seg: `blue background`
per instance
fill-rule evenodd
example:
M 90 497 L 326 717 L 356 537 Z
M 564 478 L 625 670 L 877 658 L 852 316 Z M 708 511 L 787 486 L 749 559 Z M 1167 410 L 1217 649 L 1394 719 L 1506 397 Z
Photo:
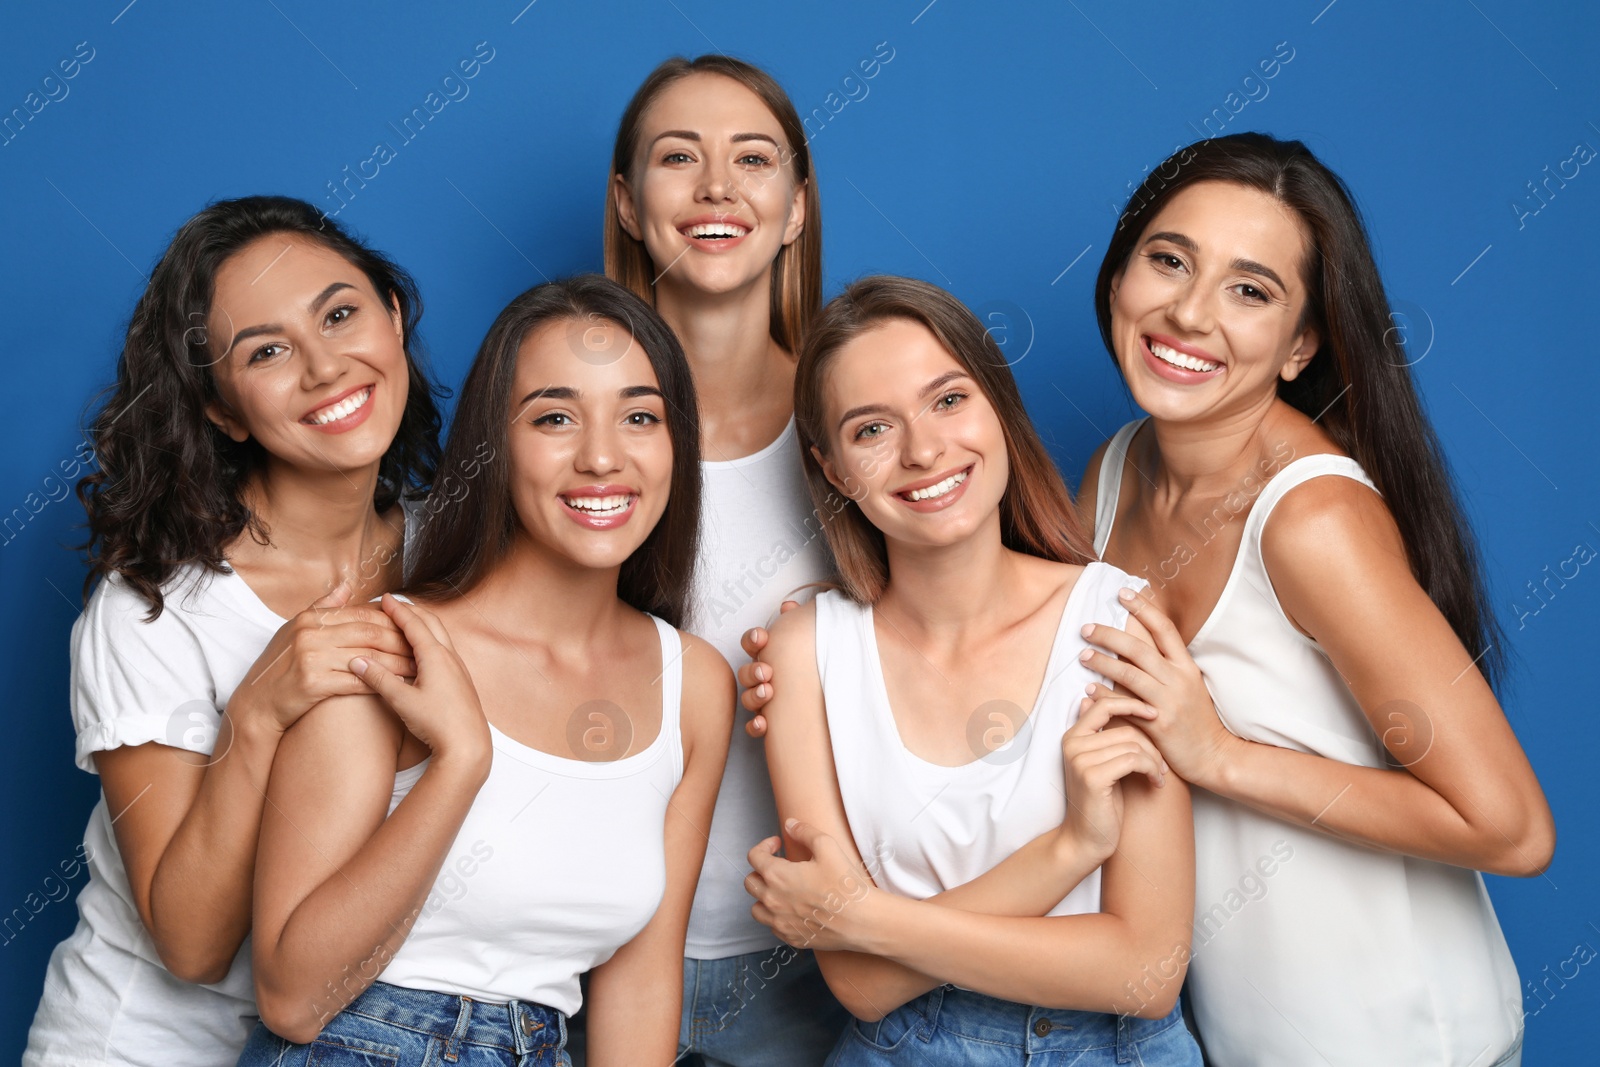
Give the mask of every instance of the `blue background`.
M 457 385 L 484 330 L 507 299 L 545 276 L 599 268 L 603 191 L 614 125 L 635 85 L 665 55 L 725 50 L 768 67 L 807 116 L 824 203 L 827 293 L 860 274 L 884 271 L 927 277 L 992 317 L 1047 441 L 1074 484 L 1090 451 L 1132 413 L 1093 325 L 1091 283 L 1128 184 L 1211 121 L 1306 140 L 1357 192 L 1429 409 L 1463 485 L 1518 666 L 1505 705 L 1555 809 L 1561 841 L 1547 877 L 1487 882 L 1526 984 L 1529 1064 L 1584 1060 L 1600 995 L 1600 964 L 1567 963 L 1581 944 L 1600 948 L 1600 851 L 1593 811 L 1597 722 L 1592 683 L 1600 564 L 1534 598 L 1531 589 L 1584 545 L 1600 551 L 1592 326 L 1600 275 L 1600 161 L 1536 201 L 1526 185 L 1600 139 L 1595 67 L 1600 21 L 1595 5 L 1459 0 L 1436 4 L 1314 0 L 1253 6 L 1087 1 L 999 6 L 962 0 L 765 5 L 663 0 L 401 4 L 256 0 L 223 6 L 119 1 L 0 8 L 0 116 L 19 106 L 82 40 L 95 55 L 0 151 L 0 381 L 6 401 L 0 519 L 22 509 L 0 546 L 0 653 L 9 735 L 0 758 L 0 917 L 23 905 L 78 844 L 98 783 L 72 766 L 67 643 L 83 571 L 71 549 L 82 511 L 46 479 L 80 447 L 85 406 L 112 377 L 115 353 L 147 272 L 179 223 L 213 198 L 275 191 L 337 208 L 326 187 L 388 140 L 399 151 L 338 215 L 416 274 L 427 302 L 424 331 L 440 379 Z M 0 947 L 0 1060 L 21 1050 L 50 949 L 76 922 L 72 904 L 50 903 Z M 494 57 L 409 144 L 392 130 L 483 40 Z M 1283 41 L 1294 56 L 1235 117 L 1225 101 Z M 883 41 L 894 55 L 863 88 L 842 80 Z

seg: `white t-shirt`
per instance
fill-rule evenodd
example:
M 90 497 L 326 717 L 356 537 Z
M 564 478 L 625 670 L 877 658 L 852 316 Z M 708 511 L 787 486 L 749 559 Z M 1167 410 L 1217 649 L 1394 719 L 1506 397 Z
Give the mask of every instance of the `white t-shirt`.
M 73 933 L 52 951 L 22 1067 L 81 1067 L 88 1064 L 149 1067 L 232 1067 L 257 1020 L 247 938 L 222 981 L 209 985 L 188 984 L 167 972 L 137 911 L 104 795 L 90 814 L 82 849 L 90 874 L 77 899 L 79 921 Z M 222 711 L 276 631 L 288 621 L 272 612 L 237 573 L 209 573 L 196 564 L 178 570 L 164 586 L 165 608 L 154 622 L 145 622 L 149 604 L 114 574 L 99 583 L 71 634 L 71 708 L 76 734 L 76 762 L 81 769 L 97 774 L 92 753 L 153 742 L 206 755 L 212 754 Z M 408 502 L 405 506 L 407 546 L 414 539 L 419 508 Z
M 739 642 L 747 628 L 770 625 L 783 601 L 804 585 L 827 578 L 833 567 L 819 518 L 814 512 L 805 481 L 797 432 L 792 418 L 781 434 L 762 450 L 740 459 L 702 462 L 703 490 L 700 555 L 695 577 L 688 629 L 715 646 L 735 669 L 747 661 Z M 762 740 L 749 738 L 737 716 L 688 929 L 685 954 L 693 959 L 718 959 L 777 947 L 777 938 L 751 916 L 752 899 L 744 889 L 749 848 L 779 830 Z
M 669 800 L 684 772 L 679 716 L 683 672 L 680 634 L 653 615 L 661 645 L 662 719 L 654 739 L 607 763 L 569 758 L 528 747 L 490 725 L 493 753 L 489 776 L 478 791 L 409 934 L 376 977 L 384 983 L 502 1003 L 511 999 L 542 1004 L 571 1015 L 582 1003 L 578 976 L 609 959 L 648 924 L 663 898 L 667 883 L 664 830 Z M 427 760 L 396 774 L 390 814 L 421 777 Z M 580 719 L 575 725 L 589 729 L 620 729 L 617 723 Z

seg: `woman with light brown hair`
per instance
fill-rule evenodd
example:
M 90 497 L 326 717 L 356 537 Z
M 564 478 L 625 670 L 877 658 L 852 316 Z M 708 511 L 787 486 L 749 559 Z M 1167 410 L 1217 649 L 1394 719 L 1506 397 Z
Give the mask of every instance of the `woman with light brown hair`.
M 641 84 L 619 122 L 605 209 L 605 272 L 652 304 L 678 335 L 693 370 L 700 416 L 703 492 L 700 557 L 691 599 L 688 629 L 710 641 L 736 667 L 745 686 L 760 684 L 739 644 L 742 632 L 767 622 L 788 594 L 829 574 L 832 565 L 805 487 L 792 409 L 795 355 L 822 302 L 820 200 L 803 126 L 788 96 L 768 73 L 735 58 L 711 55 L 663 62 Z M 845 1015 L 822 981 L 811 954 L 784 945 L 751 917 L 744 887 L 749 847 L 778 829 L 761 742 L 737 732 L 732 741 L 689 924 L 685 956 L 680 1054 L 745 1067 L 818 1063 L 844 1024 Z

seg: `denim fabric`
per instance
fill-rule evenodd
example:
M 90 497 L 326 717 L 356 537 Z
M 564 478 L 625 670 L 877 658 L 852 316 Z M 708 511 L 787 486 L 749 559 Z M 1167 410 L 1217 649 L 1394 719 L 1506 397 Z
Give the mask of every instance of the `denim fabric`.
M 515 1001 L 500 1005 L 447 994 L 376 983 L 330 1021 L 309 1044 L 293 1044 L 272 1033 L 264 1024 L 258 1024 L 239 1059 L 237 1067 L 421 1067 L 442 1063 L 471 1067 L 571 1067 L 565 1050 L 565 1016 L 547 1007 Z
M 906 1004 L 874 1023 L 853 1020 L 826 1062 L 828 1067 L 859 1067 L 863 1065 L 959 1065 L 963 1067 L 1070 1067 L 1201 1067 L 1201 1055 L 1177 1007 L 1162 1020 L 1150 1020 L 1093 1012 L 1038 1008 L 994 998 L 945 985 Z
M 682 1067 L 817 1067 L 827 1055 L 850 1018 L 828 988 L 811 952 L 784 946 L 718 960 L 685 960 L 679 1063 Z

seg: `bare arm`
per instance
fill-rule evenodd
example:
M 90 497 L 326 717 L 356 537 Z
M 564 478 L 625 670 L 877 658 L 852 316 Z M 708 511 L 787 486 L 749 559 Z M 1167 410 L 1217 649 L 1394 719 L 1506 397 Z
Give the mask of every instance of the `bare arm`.
M 369 986 L 406 938 L 490 766 L 488 730 L 467 676 L 436 619 L 385 599 L 417 650 L 418 680 L 414 687 L 371 665 L 364 675 L 382 696 L 332 698 L 308 713 L 284 738 L 269 786 L 270 809 L 263 821 L 257 870 L 253 959 L 257 998 L 262 1018 L 273 1032 L 296 1043 L 310 1042 L 330 1018 Z M 391 816 L 385 817 L 403 732 L 390 707 L 404 715 L 406 724 L 433 751 L 427 768 Z
M 1166 617 L 1143 601 L 1135 607 L 1156 638 L 1155 647 L 1127 645 L 1114 637 L 1096 642 L 1136 662 L 1091 664 L 1160 711 L 1149 729 L 1177 771 L 1199 785 L 1270 814 L 1365 846 L 1506 875 L 1529 876 L 1543 871 L 1554 852 L 1554 823 L 1539 784 L 1500 707 L 1469 653 L 1412 575 L 1393 519 L 1375 493 L 1350 479 L 1331 477 L 1311 481 L 1285 495 L 1263 534 L 1263 553 L 1277 595 L 1288 616 L 1323 647 L 1400 768 L 1365 767 L 1237 738 L 1222 727 L 1195 665 Z
M 786 861 L 772 858 L 770 846 L 752 851 L 758 919 L 769 924 L 790 944 L 814 947 L 825 978 L 842 1003 L 859 1018 L 874 1019 L 946 980 L 1002 996 L 1010 994 L 953 976 L 971 963 L 948 956 L 917 929 L 918 915 L 955 923 L 1006 916 L 1033 916 L 1020 922 L 1056 924 L 1061 920 L 1041 918 L 1118 844 L 1115 835 L 1122 822 L 1120 778 L 1133 771 L 1160 778 L 1159 756 L 1133 728 L 1099 732 L 1104 720 L 1086 719 L 1066 745 L 1090 767 L 1097 796 L 1074 810 L 1096 826 L 1092 833 L 1076 822 L 1040 837 L 981 878 L 927 901 L 913 901 L 876 890 L 855 849 L 839 795 L 815 664 L 813 613 L 803 609 L 793 624 L 780 621 L 770 652 L 786 680 L 768 743 L 768 758 L 781 814 L 786 817 Z M 994 966 L 1014 976 L 1019 973 L 1015 960 L 998 955 Z M 1192 889 L 1181 903 L 1185 944 Z M 1101 978 L 1111 974 L 1102 955 L 1090 953 Z M 903 933 L 926 943 L 911 950 L 898 940 Z M 1127 937 L 1104 945 L 1114 951 L 1127 951 Z M 1031 984 L 1032 994 L 1011 998 L 1044 1004 Z M 1188 835 L 1185 795 L 1180 830 Z M 1119 927 L 1121 933 L 1144 930 L 1142 925 Z M 1066 929 L 1089 931 L 1089 926 L 1073 922 Z M 1043 970 L 1059 969 L 1058 961 L 1046 961 Z M 1192 884 L 1192 858 L 1183 869 Z M 1192 839 L 1179 850 L 1192 853 Z
M 364 685 L 345 668 L 352 656 L 372 657 L 392 670 L 411 673 L 409 644 L 378 610 L 363 605 L 345 607 L 349 589 L 342 586 L 281 628 L 231 698 L 221 720 L 213 752 L 209 756 L 155 742 L 94 753 L 134 903 L 164 966 L 178 978 L 203 984 L 222 980 L 250 929 L 251 893 L 258 834 L 271 764 L 284 729 L 318 701 L 334 694 L 365 691 Z
M 680 718 L 684 745 L 684 774 L 670 799 L 665 822 L 667 889 L 654 917 L 642 931 L 589 974 L 588 1062 L 596 1067 L 639 1063 L 669 1065 L 676 1057 L 680 1022 L 683 955 L 688 919 L 707 844 L 709 828 L 729 744 L 734 710 L 734 678 L 720 654 L 700 638 L 681 635 L 686 645 Z

